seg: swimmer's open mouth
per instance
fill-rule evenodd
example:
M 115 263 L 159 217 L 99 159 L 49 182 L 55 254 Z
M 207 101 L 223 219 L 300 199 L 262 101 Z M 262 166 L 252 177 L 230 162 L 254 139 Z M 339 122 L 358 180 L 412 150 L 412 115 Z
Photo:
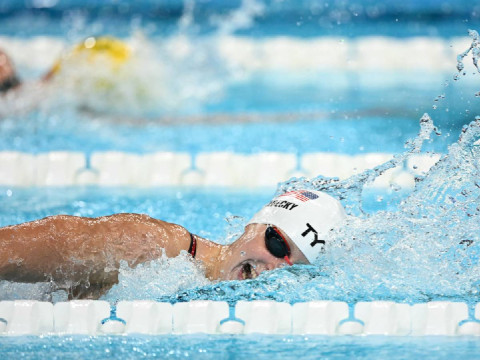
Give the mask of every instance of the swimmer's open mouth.
M 245 263 L 241 265 L 241 268 L 239 274 L 239 279 L 243 280 L 250 279 L 255 279 L 258 275 L 256 271 L 255 270 L 254 266 L 249 263 L 250 262 L 245 262 Z

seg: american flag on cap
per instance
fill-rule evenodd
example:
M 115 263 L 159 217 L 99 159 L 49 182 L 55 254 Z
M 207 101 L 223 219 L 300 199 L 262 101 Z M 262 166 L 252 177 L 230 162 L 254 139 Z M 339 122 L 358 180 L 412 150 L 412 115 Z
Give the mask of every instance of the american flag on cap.
M 300 190 L 298 191 L 291 191 L 281 195 L 278 197 L 290 196 L 300 200 L 300 201 L 305 202 L 309 200 L 313 200 L 318 198 L 319 196 L 316 194 L 312 192 L 305 190 Z

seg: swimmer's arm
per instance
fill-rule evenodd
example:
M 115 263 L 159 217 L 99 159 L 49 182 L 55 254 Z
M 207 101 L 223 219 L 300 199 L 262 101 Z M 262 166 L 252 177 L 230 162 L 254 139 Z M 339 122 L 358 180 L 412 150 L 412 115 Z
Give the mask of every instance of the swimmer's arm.
M 124 260 L 131 266 L 160 257 L 164 250 L 168 257 L 177 256 L 182 249 L 188 249 L 190 238 L 188 231 L 181 226 L 154 219 L 145 215 L 131 214 L 118 214 L 110 216 L 97 218 L 86 218 L 61 215 L 18 225 L 0 228 L 0 279 L 14 281 L 34 282 L 50 280 L 67 283 L 71 281 L 75 283 L 86 281 L 92 285 L 113 283 L 117 281 L 120 261 Z

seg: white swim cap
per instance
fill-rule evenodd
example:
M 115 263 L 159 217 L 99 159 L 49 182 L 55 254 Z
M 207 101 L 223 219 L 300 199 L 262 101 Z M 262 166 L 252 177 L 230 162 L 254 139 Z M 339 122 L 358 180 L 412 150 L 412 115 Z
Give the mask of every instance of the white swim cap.
M 299 190 L 285 193 L 275 198 L 252 217 L 248 224 L 256 223 L 272 225 L 277 227 L 287 234 L 306 257 L 310 263 L 313 263 L 317 256 L 323 251 L 327 235 L 330 230 L 341 223 L 346 217 L 346 213 L 343 207 L 339 201 L 331 196 L 323 192 L 311 190 Z

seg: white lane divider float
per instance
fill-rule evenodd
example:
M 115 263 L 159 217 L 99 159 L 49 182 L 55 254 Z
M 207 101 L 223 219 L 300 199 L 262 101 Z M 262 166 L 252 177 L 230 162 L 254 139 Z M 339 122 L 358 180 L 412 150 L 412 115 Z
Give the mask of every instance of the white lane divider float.
M 53 303 L 24 300 L 18 300 L 16 301 L 0 301 L 0 319 L 4 319 L 0 323 L 0 334 L 7 335 L 40 335 L 46 333 L 50 333 L 54 332 Z
M 115 329 L 110 325 L 115 325 L 121 329 L 127 334 L 131 333 L 148 334 L 159 334 L 170 333 L 172 330 L 173 312 L 173 308 L 172 304 L 152 301 L 122 301 L 117 304 L 116 309 L 116 317 L 125 321 L 125 326 L 122 326 L 122 321 L 105 322 L 102 331 L 106 333 L 121 333 L 121 331 Z
M 192 301 L 190 302 L 177 303 L 173 305 L 173 333 L 178 334 L 206 333 L 211 334 L 219 333 L 220 321 L 229 317 L 229 307 L 226 302 L 208 301 Z
M 252 333 L 275 334 L 286 334 L 291 333 L 292 307 L 287 303 L 264 300 L 260 300 L 258 301 L 238 301 L 235 306 L 235 315 L 240 319 L 244 320 L 245 324 L 244 329 L 244 333 L 248 334 Z
M 99 332 L 102 320 L 109 317 L 110 313 L 110 306 L 108 302 L 104 301 L 86 300 L 82 301 L 60 302 L 53 305 L 54 332 L 60 334 L 84 334 L 93 335 Z
M 144 154 L 135 154 L 119 152 L 100 152 L 91 154 L 88 160 L 85 154 L 74 152 L 53 152 L 34 155 L 27 153 L 4 151 L 0 153 L 0 186 L 64 186 L 81 185 L 154 187 L 159 186 L 204 186 L 254 188 L 263 187 L 274 187 L 280 182 L 285 181 L 293 176 L 298 177 L 303 176 L 311 178 L 321 175 L 343 179 L 388 161 L 394 155 L 383 153 L 370 153 L 358 155 L 351 155 L 332 153 L 307 153 L 298 158 L 295 154 L 274 152 L 266 152 L 255 154 L 242 154 L 230 152 L 218 152 L 200 153 L 195 156 L 185 153 L 163 152 Z M 440 154 L 423 154 L 410 157 L 403 165 L 387 171 L 371 185 L 378 188 L 387 188 L 394 184 L 408 188 L 413 187 L 415 176 L 423 176 L 440 158 Z
M 25 335 L 49 335 L 81 334 L 85 335 L 144 334 L 154 335 L 167 334 L 248 334 L 257 333 L 266 334 L 335 335 L 452 336 L 459 335 L 480 336 L 480 304 L 476 305 L 471 317 L 466 303 L 439 301 L 409 305 L 387 301 L 359 302 L 353 306 L 353 312 L 349 310 L 347 303 L 334 301 L 315 301 L 292 304 L 267 300 L 251 301 L 238 301 L 233 309 L 226 302 L 216 301 L 194 301 L 174 304 L 151 301 L 121 301 L 114 308 L 104 301 L 82 300 L 55 303 L 23 300 L 19 301 L 0 301 L 0 335 L 20 336 Z
M 368 335 L 408 335 L 411 330 L 412 319 L 411 312 L 411 307 L 407 304 L 403 304 L 386 301 L 378 301 L 374 302 L 360 302 L 355 305 L 355 317 L 364 323 L 363 334 Z
M 331 335 L 337 334 L 340 322 L 348 318 L 349 313 L 349 309 L 347 304 L 343 302 L 327 301 L 313 301 L 309 302 L 297 303 L 292 306 L 292 332 L 295 334 L 308 334 Z
M 468 316 L 468 309 L 467 304 L 459 302 L 429 302 L 431 303 L 416 304 L 411 307 L 411 315 L 412 319 L 411 326 L 412 335 L 455 335 L 458 331 L 459 325 L 461 321 L 467 320 Z
M 243 36 L 226 35 L 217 38 L 217 49 L 224 62 L 244 71 L 302 71 L 309 70 L 364 71 L 373 69 L 377 72 L 389 70 L 406 71 L 427 71 L 435 73 L 450 72 L 458 54 L 467 48 L 472 40 L 467 37 L 416 37 L 400 38 L 385 36 L 363 36 L 352 38 L 326 36 L 304 39 L 283 36 L 250 39 Z M 21 68 L 34 69 L 46 72 L 64 52 L 72 46 L 61 39 L 51 36 L 40 36 L 21 38 L 14 36 L 0 36 L 0 47 L 7 49 L 14 62 Z M 169 48 L 179 49 L 185 46 L 185 37 L 172 36 L 163 40 Z M 122 39 L 129 43 L 136 39 Z M 389 81 L 387 76 L 383 81 Z

